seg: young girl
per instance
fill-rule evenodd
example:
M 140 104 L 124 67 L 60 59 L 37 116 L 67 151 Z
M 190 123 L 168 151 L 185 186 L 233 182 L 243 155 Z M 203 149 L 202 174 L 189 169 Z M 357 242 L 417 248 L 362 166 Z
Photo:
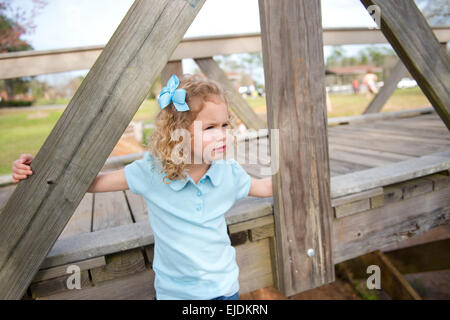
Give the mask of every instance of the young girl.
M 232 129 L 225 93 L 217 83 L 194 76 L 185 76 L 180 82 L 174 74 L 162 91 L 158 101 L 162 109 L 157 116 L 149 150 L 144 153 L 144 157 L 116 171 L 98 174 L 87 192 L 105 192 L 127 190 L 144 197 L 147 203 L 149 219 L 154 235 L 155 242 L 153 267 L 155 274 L 155 287 L 157 299 L 218 299 L 237 300 L 239 288 L 238 277 L 239 271 L 235 255 L 235 249 L 231 246 L 224 214 L 231 208 L 236 201 L 247 196 L 264 197 L 272 196 L 272 178 L 258 179 L 251 178 L 235 159 L 226 159 L 227 149 L 232 148 L 227 129 Z M 16 183 L 32 174 L 30 166 L 33 156 L 24 153 L 13 165 L 13 182 Z

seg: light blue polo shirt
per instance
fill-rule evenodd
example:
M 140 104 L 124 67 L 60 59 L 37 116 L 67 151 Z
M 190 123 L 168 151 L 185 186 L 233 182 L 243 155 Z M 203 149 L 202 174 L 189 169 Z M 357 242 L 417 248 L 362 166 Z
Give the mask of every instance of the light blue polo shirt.
M 239 290 L 238 274 L 239 270 L 236 260 L 235 249 L 231 246 L 224 214 L 231 208 L 236 201 L 248 196 L 252 179 L 236 160 L 215 160 L 196 186 L 196 184 L 185 170 L 186 178 L 182 180 L 175 180 L 166 185 L 162 180 L 165 175 L 162 171 L 161 163 L 147 151 L 142 159 L 135 161 L 124 168 L 125 175 L 130 191 L 144 197 L 147 204 L 150 224 L 154 234 L 155 241 L 153 267 L 155 274 L 154 284 L 158 300 L 171 299 L 210 299 L 220 296 L 230 296 Z

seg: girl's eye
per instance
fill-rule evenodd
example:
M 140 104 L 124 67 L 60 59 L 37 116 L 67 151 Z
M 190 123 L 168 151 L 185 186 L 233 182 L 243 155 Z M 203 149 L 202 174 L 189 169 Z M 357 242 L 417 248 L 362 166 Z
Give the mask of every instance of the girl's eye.
M 214 128 L 214 126 L 210 126 L 205 129 L 206 130 L 213 128 Z M 222 125 L 224 126 L 222 127 L 228 126 L 228 124 L 226 123 Z

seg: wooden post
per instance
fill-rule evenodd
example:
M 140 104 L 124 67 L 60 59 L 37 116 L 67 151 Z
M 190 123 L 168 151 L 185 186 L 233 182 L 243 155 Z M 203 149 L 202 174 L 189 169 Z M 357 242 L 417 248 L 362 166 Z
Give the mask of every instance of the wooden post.
M 83 82 L 35 158 L 31 165 L 34 175 L 19 183 L 0 215 L 0 299 L 20 299 L 43 261 L 67 223 L 115 145 L 143 101 L 156 78 L 161 72 L 196 15 L 206 0 L 136 0 L 133 4 Z
M 279 288 L 284 295 L 288 296 L 334 281 L 334 266 L 332 258 L 331 228 L 332 210 L 330 196 L 330 177 L 327 134 L 327 119 L 325 89 L 322 30 L 320 0 L 260 0 L 259 3 L 269 128 L 279 130 L 279 155 L 273 161 L 279 161 L 279 170 L 274 177 L 274 207 Z
M 363 113 L 363 114 L 374 113 L 379 113 L 382 109 L 385 104 L 395 90 L 400 80 L 404 77 L 407 72 L 408 71 L 400 59 L 394 68 L 393 72 L 385 82 L 383 86 L 378 93 L 370 103 L 369 105 Z
M 197 64 L 205 75 L 209 78 L 218 82 L 229 92 L 230 106 L 232 110 L 242 121 L 248 128 L 252 128 L 256 130 L 266 128 L 267 126 L 264 121 L 260 118 L 245 100 L 241 96 L 233 86 L 224 73 L 213 59 L 212 56 L 208 58 L 200 58 L 194 59 Z
M 424 17 L 413 1 L 407 0 L 360 0 L 366 8 L 373 5 L 378 6 L 380 10 L 381 22 L 381 30 L 406 67 L 414 78 L 437 112 L 450 131 L 450 79 L 448 75 L 450 74 L 450 60 L 448 56 L 444 51 Z
M 161 74 L 161 87 L 165 86 L 172 75 L 173 74 L 180 78 L 183 74 L 182 62 L 181 60 L 178 60 L 174 61 L 169 61 L 164 68 Z

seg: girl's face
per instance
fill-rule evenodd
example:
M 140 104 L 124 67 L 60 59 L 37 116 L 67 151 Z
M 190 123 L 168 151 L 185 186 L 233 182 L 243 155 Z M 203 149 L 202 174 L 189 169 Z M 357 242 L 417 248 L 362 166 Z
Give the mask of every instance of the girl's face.
M 231 140 L 229 134 L 227 140 L 227 129 L 231 129 L 229 126 L 229 116 L 227 104 L 218 96 L 211 96 L 209 101 L 205 101 L 202 111 L 199 112 L 194 122 L 190 125 L 189 130 L 191 137 L 191 147 L 192 163 L 210 163 L 215 160 L 225 159 L 225 153 L 227 145 Z

